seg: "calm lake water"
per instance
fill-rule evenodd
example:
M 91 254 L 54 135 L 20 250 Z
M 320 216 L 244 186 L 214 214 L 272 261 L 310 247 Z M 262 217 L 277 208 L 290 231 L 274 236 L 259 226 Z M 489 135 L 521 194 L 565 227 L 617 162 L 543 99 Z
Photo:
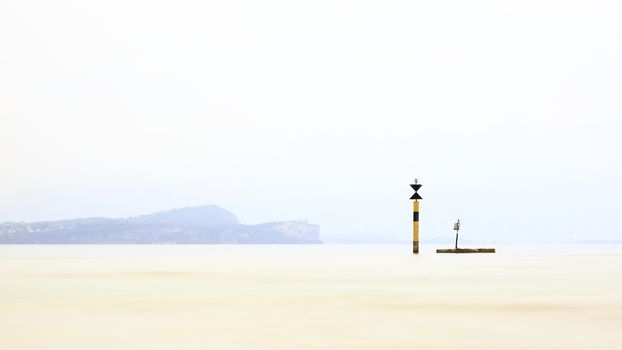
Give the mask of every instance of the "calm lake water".
M 0 348 L 13 350 L 30 349 L 404 349 L 622 349 L 622 245 L 526 247 L 497 247 L 498 254 L 462 255 L 436 255 L 429 246 L 418 256 L 411 255 L 409 245 L 369 246 L 328 245 L 306 246 L 0 246 Z

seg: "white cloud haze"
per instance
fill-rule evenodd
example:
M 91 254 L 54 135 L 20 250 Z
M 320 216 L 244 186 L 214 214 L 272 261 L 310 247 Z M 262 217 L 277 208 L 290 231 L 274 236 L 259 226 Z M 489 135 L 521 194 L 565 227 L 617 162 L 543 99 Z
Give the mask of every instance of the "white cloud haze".
M 56 219 L 89 216 L 126 216 L 183 206 L 218 203 L 248 223 L 303 217 L 321 225 L 325 234 L 361 232 L 410 238 L 410 183 L 416 175 L 422 182 L 421 236 L 451 234 L 452 221 L 462 218 L 465 237 L 496 240 L 622 239 L 618 210 L 622 189 L 622 67 L 622 5 L 615 1 L 148 1 L 6 1 L 0 3 L 0 221 Z

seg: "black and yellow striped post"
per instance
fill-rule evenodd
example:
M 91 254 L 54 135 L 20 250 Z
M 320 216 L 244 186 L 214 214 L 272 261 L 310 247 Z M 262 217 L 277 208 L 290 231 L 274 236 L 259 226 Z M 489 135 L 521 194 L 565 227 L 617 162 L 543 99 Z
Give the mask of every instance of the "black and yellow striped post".
M 415 183 L 410 185 L 415 192 L 409 199 L 414 200 L 413 205 L 413 254 L 419 254 L 419 204 L 418 200 L 423 198 L 416 192 L 421 188 L 422 184 L 418 184 L 418 180 L 415 178 Z

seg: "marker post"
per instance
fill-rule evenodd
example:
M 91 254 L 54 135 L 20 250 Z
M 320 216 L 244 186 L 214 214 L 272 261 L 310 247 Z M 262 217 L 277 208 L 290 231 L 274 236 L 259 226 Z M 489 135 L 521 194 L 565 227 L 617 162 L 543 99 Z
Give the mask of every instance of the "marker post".
M 413 205 L 413 254 L 419 254 L 419 204 L 418 200 L 423 198 L 416 192 L 421 188 L 422 184 L 418 184 L 418 180 L 415 178 L 415 183 L 410 185 L 415 192 L 409 199 L 414 200 Z

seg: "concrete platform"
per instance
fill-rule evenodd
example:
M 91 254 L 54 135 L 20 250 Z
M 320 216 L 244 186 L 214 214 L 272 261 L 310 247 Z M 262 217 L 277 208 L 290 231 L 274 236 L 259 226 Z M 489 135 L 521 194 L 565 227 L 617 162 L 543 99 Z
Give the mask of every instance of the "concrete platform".
M 449 249 L 438 249 L 437 248 L 436 253 L 495 253 L 495 248 L 461 248 L 453 249 L 455 248 L 451 248 Z

